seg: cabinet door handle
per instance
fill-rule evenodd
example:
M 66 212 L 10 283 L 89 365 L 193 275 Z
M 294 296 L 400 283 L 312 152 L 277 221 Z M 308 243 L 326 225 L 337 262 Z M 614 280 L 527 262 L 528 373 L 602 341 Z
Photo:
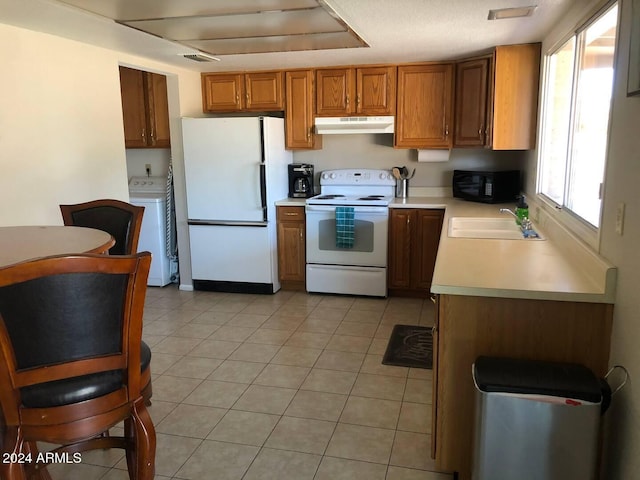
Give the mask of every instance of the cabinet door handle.
M 448 137 L 449 135 L 449 130 L 448 125 L 445 125 L 445 137 Z
M 299 215 L 297 213 L 287 212 L 284 214 L 287 216 L 295 216 Z
M 346 106 L 348 107 L 350 103 L 350 99 L 348 93 L 346 96 Z
M 479 132 L 478 133 L 480 137 L 482 137 L 484 129 L 483 125 L 481 123 L 479 130 Z
M 248 92 L 247 94 L 246 92 L 245 97 L 247 104 L 251 103 L 250 102 L 250 96 Z
M 361 101 L 361 97 L 359 93 L 356 98 L 356 102 L 357 106 L 359 106 Z
M 146 130 L 144 127 L 141 132 L 141 137 L 143 141 L 146 140 Z
M 236 104 L 239 104 L 240 102 L 240 97 L 238 93 L 236 93 Z

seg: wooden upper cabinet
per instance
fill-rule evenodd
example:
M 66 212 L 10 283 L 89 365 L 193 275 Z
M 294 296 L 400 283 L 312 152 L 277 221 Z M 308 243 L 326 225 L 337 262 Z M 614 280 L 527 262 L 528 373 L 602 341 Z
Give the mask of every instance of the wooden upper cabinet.
M 150 133 L 151 146 L 159 148 L 166 148 L 170 147 L 170 135 L 168 109 L 167 81 L 166 76 L 145 71 L 146 75 L 148 102 L 148 117 Z
M 203 110 L 206 112 L 220 112 L 239 111 L 243 109 L 244 89 L 244 74 L 202 74 L 203 104 Z
M 275 72 L 259 72 L 227 74 L 202 73 L 203 112 L 209 112 L 260 111 L 276 111 L 284 109 L 283 81 L 282 71 Z
M 536 141 L 538 98 L 540 71 L 541 43 L 497 46 L 494 53 L 493 86 L 491 100 L 493 104 L 492 115 L 492 128 L 489 133 L 490 137 L 488 143 L 495 150 L 526 150 L 535 148 Z
M 492 62 L 490 58 L 482 58 L 458 63 L 456 67 L 455 120 L 454 146 L 486 146 L 489 127 L 488 123 L 489 107 L 489 69 Z
M 126 148 L 166 148 L 170 146 L 168 105 L 166 76 L 124 67 L 120 67 L 120 74 L 121 96 L 123 112 L 123 120 Z
M 284 109 L 283 80 L 283 73 L 279 71 L 275 72 L 253 72 L 245 74 L 245 110 L 260 111 L 280 111 Z
M 525 150 L 535 148 L 537 121 L 538 92 L 540 69 L 540 44 L 522 44 L 496 47 L 492 56 L 464 61 L 457 64 L 456 71 L 456 125 L 454 145 L 458 147 L 472 147 L 483 146 L 497 150 Z
M 439 64 L 398 66 L 398 93 L 395 142 L 395 147 L 406 148 L 451 148 L 452 144 L 453 130 L 452 114 L 453 108 L 452 100 L 453 88 L 453 64 Z
M 316 98 L 316 114 L 319 116 L 345 116 L 352 113 L 355 94 L 355 73 L 353 68 L 346 68 L 344 69 L 320 69 L 316 70 L 316 83 L 317 87 Z
M 316 82 L 317 86 L 316 99 L 316 115 L 322 116 L 377 115 L 395 115 L 396 79 L 396 68 L 392 66 L 382 67 L 343 68 L 333 69 L 316 69 Z
M 126 148 L 138 148 L 147 146 L 146 128 L 146 120 L 143 72 L 139 70 L 124 67 L 120 67 L 120 81 L 125 141 Z
M 367 67 L 356 69 L 356 113 L 366 115 L 394 115 L 396 102 L 396 67 Z
M 311 149 L 320 148 L 322 136 L 315 134 L 313 124 L 314 118 L 313 111 L 315 98 L 314 93 L 314 73 L 311 69 L 285 72 L 285 90 L 286 94 L 285 111 L 285 141 L 287 149 Z

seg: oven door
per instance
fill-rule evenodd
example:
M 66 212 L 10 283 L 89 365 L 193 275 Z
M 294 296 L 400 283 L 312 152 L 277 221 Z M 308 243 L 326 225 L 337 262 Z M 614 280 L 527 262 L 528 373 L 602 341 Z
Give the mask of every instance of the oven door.
M 305 209 L 306 215 L 306 255 L 308 264 L 344 265 L 353 266 L 387 267 L 388 217 L 388 207 L 360 206 L 354 206 L 354 243 L 352 248 L 336 247 L 336 231 L 335 206 L 325 205 L 307 205 Z

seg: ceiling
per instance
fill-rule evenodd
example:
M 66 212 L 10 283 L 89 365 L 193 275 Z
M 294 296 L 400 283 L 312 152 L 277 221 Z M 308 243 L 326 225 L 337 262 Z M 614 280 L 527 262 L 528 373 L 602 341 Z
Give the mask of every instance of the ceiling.
M 347 64 L 392 63 L 454 59 L 483 52 L 496 45 L 541 41 L 556 22 L 577 0 L 172 0 L 0 0 L 0 22 L 64 37 L 198 71 L 225 71 L 255 69 L 276 69 Z M 490 9 L 530 6 L 538 5 L 532 16 L 489 21 L 487 17 Z M 196 62 L 182 56 L 205 51 L 221 60 L 213 62 Z

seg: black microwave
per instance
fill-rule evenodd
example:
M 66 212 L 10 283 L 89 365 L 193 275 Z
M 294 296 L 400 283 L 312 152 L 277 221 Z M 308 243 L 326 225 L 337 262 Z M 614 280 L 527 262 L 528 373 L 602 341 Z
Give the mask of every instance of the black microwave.
M 520 192 L 520 170 L 498 171 L 482 171 L 454 170 L 453 175 L 453 196 L 470 201 L 486 203 L 498 203 L 515 201 Z

